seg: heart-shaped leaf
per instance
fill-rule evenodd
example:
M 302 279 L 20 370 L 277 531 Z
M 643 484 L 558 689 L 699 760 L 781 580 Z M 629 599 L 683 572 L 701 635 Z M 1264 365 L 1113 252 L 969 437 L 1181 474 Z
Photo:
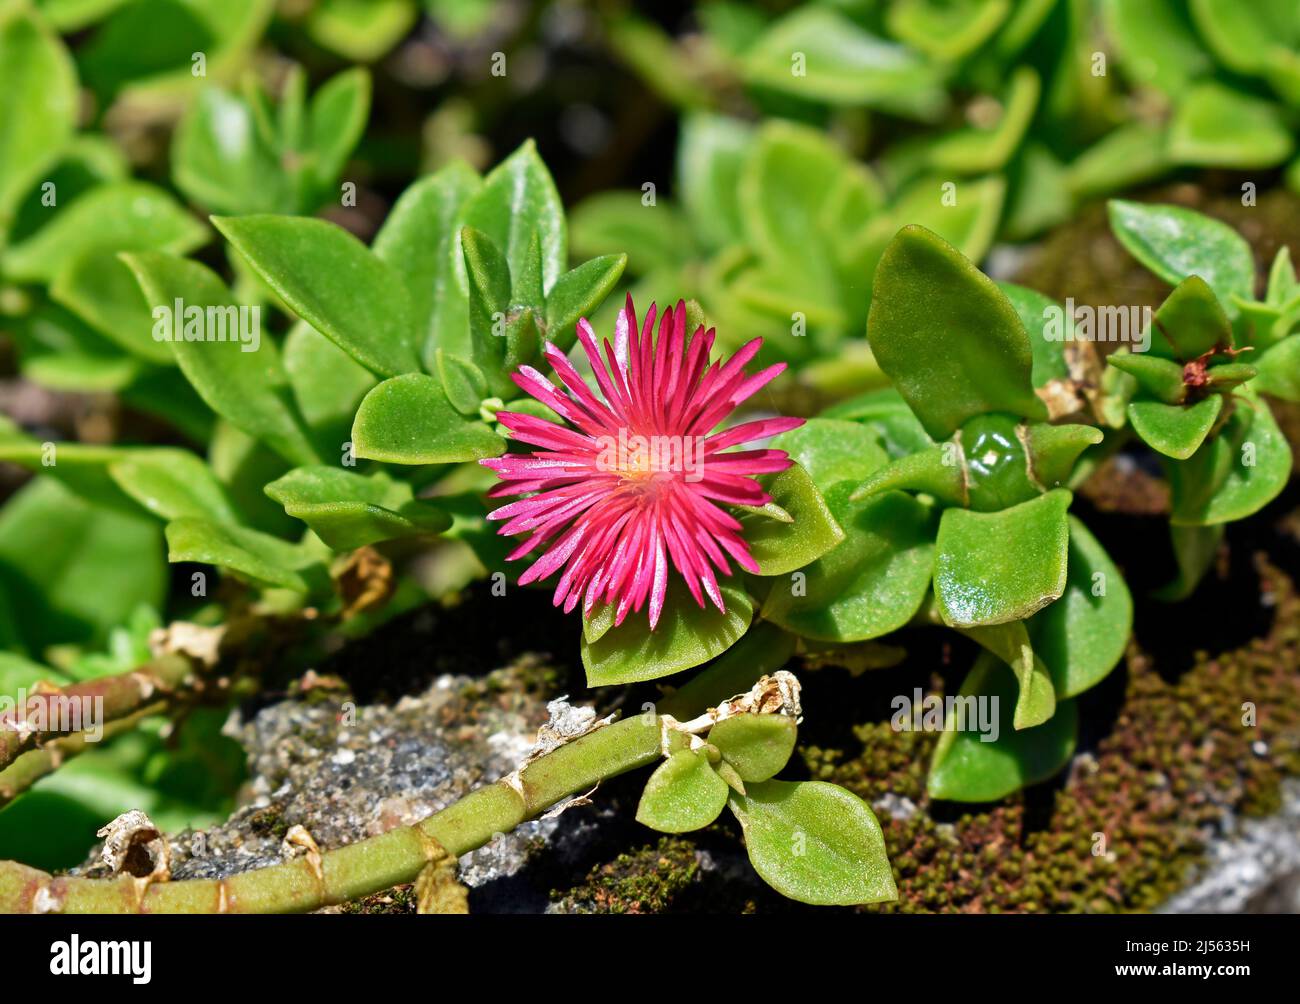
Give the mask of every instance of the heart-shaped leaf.
M 1256 362 L 1258 373 L 1252 385 L 1255 390 L 1293 402 L 1300 403 L 1300 335 L 1291 335 L 1269 348 Z
M 1058 699 L 1072 697 L 1094 686 L 1107 676 L 1123 656 L 1132 628 L 1133 607 L 1131 595 L 1122 575 L 1102 546 L 1078 518 L 1069 517 L 1070 532 L 1067 583 L 1062 596 L 1030 619 L 1027 626 L 1035 650 L 1050 670 Z
M 584 626 L 581 654 L 588 686 L 604 686 L 658 679 L 699 665 L 721 654 L 745 633 L 753 614 L 753 603 L 743 589 L 731 583 L 720 584 L 727 613 L 721 613 L 711 605 L 701 609 L 675 581 L 670 587 L 659 622 L 652 632 L 644 612 L 629 614 L 621 626 L 613 626 L 615 604 L 597 608 Z
M 930 507 L 901 492 L 891 492 L 859 502 L 850 499 L 857 485 L 841 481 L 825 493 L 826 502 L 846 538 L 820 559 L 784 579 L 774 579 L 763 607 L 763 616 L 795 634 L 827 641 L 859 641 L 884 635 L 906 624 L 918 611 L 928 591 L 934 566 L 934 518 Z
M 1233 294 L 1249 299 L 1253 294 L 1255 272 L 1252 254 L 1246 241 L 1229 226 L 1195 211 L 1168 205 L 1149 205 L 1112 199 L 1108 204 L 1111 227 L 1121 244 L 1141 263 L 1159 277 L 1175 286 L 1191 275 L 1198 275 L 1206 281 L 1230 315 L 1236 311 L 1230 305 Z
M 213 218 L 213 223 L 270 288 L 303 319 L 372 371 L 391 377 L 419 370 L 415 346 L 415 328 L 406 288 L 400 276 L 347 231 L 334 224 L 311 218 L 269 215 Z
M 876 359 L 933 438 L 945 439 L 971 417 L 992 410 L 1046 421 L 1046 408 L 1034 394 L 1031 380 L 1032 354 L 1029 340 L 1013 305 L 991 280 L 936 234 L 917 226 L 904 227 L 886 249 L 877 270 L 868 325 L 868 339 Z
M 1056 697 L 1051 676 L 1045 664 L 1034 651 L 1024 621 L 1013 621 L 1004 624 L 961 629 L 969 636 L 1008 665 L 1017 677 L 1018 689 L 1013 721 L 1014 728 L 1020 730 L 1039 725 L 1052 717 L 1056 706 Z
M 1258 511 L 1282 491 L 1290 477 L 1292 461 L 1290 448 L 1267 404 L 1244 388 L 1231 416 L 1222 429 L 1187 460 L 1169 463 L 1168 471 L 1173 502 L 1170 522 L 1182 526 L 1210 525 L 1242 519 Z
M 727 718 L 717 723 L 709 732 L 708 740 L 734 768 L 744 782 L 765 782 L 783 769 L 793 753 L 797 735 L 797 727 L 793 718 L 779 714 L 743 714 Z
M 263 440 L 291 463 L 315 463 L 318 459 L 293 406 L 289 403 L 285 375 L 273 340 L 261 338 L 255 351 L 244 351 L 252 343 L 173 340 L 169 343 L 183 373 L 206 403 L 219 414 L 252 437 Z M 204 311 L 204 331 L 210 307 L 224 320 L 232 310 L 239 317 L 239 309 L 223 281 L 203 264 L 152 252 L 127 255 L 123 259 L 134 273 L 147 300 L 154 309 L 171 313 L 178 302 L 186 309 Z
M 438 379 L 424 374 L 408 374 L 381 383 L 368 393 L 358 409 L 353 427 L 352 438 L 357 456 L 391 463 L 410 464 L 454 463 L 498 456 L 505 450 L 505 442 L 481 421 L 463 416 L 452 407 Z
M 804 468 L 816 487 L 824 493 L 835 484 L 846 480 L 861 481 L 885 463 L 888 457 L 870 428 L 862 423 L 813 417 L 797 428 L 781 434 L 773 439 L 773 446 L 786 451 L 792 460 Z
M 872 35 L 831 7 L 814 6 L 797 9 L 774 23 L 747 51 L 742 69 L 746 81 L 806 100 L 879 108 L 922 119 L 934 118 L 947 104 L 934 67 L 904 47 Z M 803 56 L 802 74 L 795 74 L 794 53 Z
M 636 819 L 644 825 L 663 833 L 682 833 L 699 829 L 712 823 L 727 805 L 728 786 L 702 753 L 690 750 L 678 750 L 670 755 L 653 773 L 647 783 L 637 808 Z
M 1211 350 L 1229 348 L 1233 344 L 1231 324 L 1211 287 L 1199 275 L 1192 275 L 1178 284 L 1154 315 L 1152 347 L 1153 353 L 1188 363 Z
M 342 551 L 400 537 L 437 534 L 451 526 L 452 518 L 439 507 L 415 500 L 410 484 L 393 480 L 381 472 L 367 475 L 335 467 L 319 465 L 297 468 L 266 486 L 266 494 L 285 507 L 288 514 L 305 522 L 331 548 Z
M 1218 417 L 1223 405 L 1223 395 L 1213 394 L 1192 405 L 1170 405 L 1157 401 L 1141 400 L 1130 402 L 1127 408 L 1127 415 L 1134 431 L 1145 443 L 1164 455 L 1181 460 L 1192 456 L 1202 445 Z
M 977 658 L 945 720 L 944 731 L 932 756 L 926 788 L 931 798 L 962 802 L 986 802 L 1001 799 L 1024 787 L 1050 778 L 1065 766 L 1074 752 L 1078 723 L 1077 707 L 1072 700 L 1060 703 L 1051 719 L 1037 727 L 1020 730 L 1006 729 L 1002 724 L 1004 710 L 1016 700 L 1014 675 L 1001 660 L 987 651 Z M 964 709 L 966 729 L 959 729 L 958 709 Z
M 934 586 L 939 612 L 948 625 L 959 627 L 999 624 L 1026 618 L 1062 595 L 1066 584 L 1069 529 L 1066 516 L 1073 495 L 1065 489 L 1055 489 L 1028 501 L 993 513 L 947 508 L 941 517 L 936 544 Z
M 868 804 L 844 788 L 823 782 L 785 782 L 772 780 L 746 786 L 746 794 L 731 793 L 729 805 L 741 824 L 750 861 L 762 879 L 787 898 L 816 905 L 855 905 L 893 900 L 898 896 L 879 824 Z
M 791 519 L 788 523 L 755 512 L 742 515 L 743 535 L 761 574 L 767 576 L 785 575 L 818 559 L 836 546 L 844 536 L 821 494 L 801 465 L 793 464 L 790 468 L 771 477 L 765 486 L 774 501 Z
M 1290 131 L 1279 107 L 1273 103 L 1212 81 L 1207 81 L 1196 85 L 1180 96 L 1168 133 L 1168 153 L 1175 163 L 1212 167 L 1245 169 L 1276 166 L 1284 162 L 1294 148 Z

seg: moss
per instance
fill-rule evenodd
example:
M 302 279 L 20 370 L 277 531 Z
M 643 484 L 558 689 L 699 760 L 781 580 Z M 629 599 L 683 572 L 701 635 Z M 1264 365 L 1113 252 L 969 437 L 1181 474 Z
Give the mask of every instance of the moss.
M 924 736 L 893 733 L 885 724 L 855 729 L 863 748 L 851 756 L 812 748 L 805 755 L 811 772 L 875 801 L 886 791 L 913 799 L 921 810 L 905 819 L 880 813 L 900 892 L 899 902 L 869 909 L 885 911 L 1112 912 L 1151 909 L 1180 887 L 1204 853 L 1206 836 L 1228 811 L 1262 815 L 1278 809 L 1280 780 L 1300 767 L 1300 603 L 1290 579 L 1261 561 L 1261 578 L 1277 612 L 1271 632 L 1240 649 L 1213 658 L 1199 652 L 1191 669 L 1172 682 L 1163 679 L 1151 657 L 1133 648 L 1127 661 L 1128 681 L 1117 719 L 1091 755 L 1078 757 L 1071 774 L 1043 807 L 1040 792 L 1026 793 L 1003 804 L 961 812 L 951 824 L 937 822 L 923 791 L 923 770 L 929 754 Z M 1243 726 L 1243 702 L 1255 704 L 1257 725 Z M 918 758 L 907 762 L 903 749 Z
M 417 908 L 417 899 L 413 885 L 403 885 L 344 904 L 340 908 L 340 912 L 354 915 L 409 914 L 415 913 Z
M 594 867 L 582 881 L 566 892 L 554 891 L 551 895 L 562 908 L 583 912 L 635 914 L 664 912 L 681 893 L 695 882 L 699 868 L 694 846 L 690 841 L 677 837 L 662 837 L 659 841 L 619 855 L 613 861 Z

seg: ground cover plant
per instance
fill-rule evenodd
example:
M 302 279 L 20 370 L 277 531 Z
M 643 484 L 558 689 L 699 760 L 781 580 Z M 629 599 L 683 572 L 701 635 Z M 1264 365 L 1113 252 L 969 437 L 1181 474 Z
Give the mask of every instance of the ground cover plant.
M 12 403 L 0 427 L 0 858 L 0 908 L 7 911 L 294 912 L 357 901 L 412 882 L 421 911 L 451 909 L 457 859 L 542 814 L 581 810 L 603 783 L 638 770 L 635 822 L 669 837 L 709 832 L 730 815 L 756 875 L 785 899 L 849 907 L 909 901 L 880 811 L 897 773 L 815 772 L 819 751 L 800 736 L 838 713 L 805 699 L 809 673 L 893 671 L 936 645 L 964 660 L 946 699 L 919 700 L 928 676 L 915 671 L 888 718 L 893 736 L 934 732 L 906 794 L 956 806 L 1006 803 L 1063 774 L 1105 725 L 1087 703 L 1130 661 L 1143 610 L 1204 596 L 1233 528 L 1284 498 L 1294 470 L 1287 406 L 1300 404 L 1300 290 L 1289 244 L 1266 256 L 1228 223 L 1136 190 L 1168 174 L 1223 186 L 1250 212 L 1258 190 L 1292 188 L 1300 22 L 1287 4 L 1033 2 L 756 5 L 702 3 L 682 32 L 629 5 L 241 3 L 165 0 L 93 4 L 0 2 L 0 306 Z M 234 805 L 244 756 L 222 724 L 232 712 L 317 685 L 316 668 L 341 651 L 366 653 L 385 629 L 430 606 L 447 610 L 484 589 L 507 636 L 540 594 L 562 614 L 548 645 L 582 672 L 514 769 L 414 823 L 324 849 L 300 826 L 285 834 L 285 862 L 220 877 L 171 879 L 167 832 L 220 822 Z M 1100 197 L 1117 251 L 1164 286 L 1145 316 L 1124 286 L 1103 290 L 1101 311 L 1012 280 L 991 251 L 1035 238 Z M 582 149 L 618 149 L 596 105 L 520 84 L 531 58 L 590 59 L 569 23 L 629 88 L 657 95 L 672 130 L 640 140 L 654 166 L 584 181 Z M 1094 493 L 1122 459 L 1169 500 L 1140 554 L 1108 550 Z M 579 107 L 555 137 L 501 109 L 526 100 Z M 1149 562 L 1175 570 L 1150 599 L 1125 574 Z M 99 836 L 104 867 L 72 874 Z M 62 401 L 96 403 L 71 422 L 53 406 Z

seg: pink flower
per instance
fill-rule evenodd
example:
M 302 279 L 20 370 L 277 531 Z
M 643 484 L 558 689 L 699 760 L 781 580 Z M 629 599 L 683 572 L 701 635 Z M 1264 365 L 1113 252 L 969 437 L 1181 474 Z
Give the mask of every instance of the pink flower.
M 700 327 L 687 339 L 685 304 L 664 312 L 655 335 L 656 306 L 652 303 L 639 332 L 630 295 L 617 320 L 614 346 L 605 340 L 603 358 L 588 320 L 580 319 L 576 329 L 602 395 L 597 397 L 561 351 L 548 342 L 544 354 L 565 388 L 561 389 L 532 367 L 522 366 L 513 381 L 567 421 L 564 425 L 522 413 L 501 411 L 496 416 L 516 439 L 541 449 L 482 461 L 502 478 L 489 496 L 526 496 L 490 512 L 489 519 L 506 520 L 499 532 L 506 535 L 532 534 L 508 558 L 516 560 L 545 545 L 544 554 L 519 577 L 523 585 L 562 570 L 553 601 L 571 612 L 581 598 L 585 616 L 599 603 L 617 603 L 615 624 L 647 605 L 652 630 L 662 614 L 671 563 L 703 609 L 706 595 L 719 610 L 726 611 L 714 571 L 732 575 L 729 558 L 745 570 L 759 570 L 741 534 L 742 525 L 726 506 L 762 506 L 771 500 L 754 476 L 786 469 L 791 464 L 785 450 L 722 451 L 801 426 L 803 419 L 778 417 L 747 422 L 716 433 L 713 429 L 785 368 L 779 363 L 748 376 L 744 369 L 762 344 L 755 337 L 726 362 L 709 360 L 715 330 Z

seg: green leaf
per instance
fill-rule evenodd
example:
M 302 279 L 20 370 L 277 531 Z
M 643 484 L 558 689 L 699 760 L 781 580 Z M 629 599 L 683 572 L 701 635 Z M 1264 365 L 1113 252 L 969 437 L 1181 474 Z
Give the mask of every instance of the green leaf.
M 305 322 L 300 321 L 288 332 L 283 345 L 283 365 L 298 411 L 312 434 L 313 441 L 322 457 L 340 456 L 350 437 L 353 418 L 362 400 L 377 383 L 377 378 L 350 355 Z
M 173 340 L 170 344 L 179 367 L 202 398 L 213 410 L 254 438 L 261 439 L 292 463 L 313 463 L 318 459 L 287 396 L 286 380 L 274 342 L 262 337 L 255 351 L 245 351 L 244 343 Z M 149 305 L 171 312 L 177 299 L 187 308 L 216 308 L 237 309 L 227 287 L 217 275 L 200 263 L 156 253 L 137 253 L 122 258 L 133 271 Z
M 869 806 L 850 791 L 830 783 L 768 781 L 746 786 L 746 795 L 730 794 L 730 805 L 743 829 L 748 856 L 756 871 L 769 885 L 788 898 L 816 905 L 854 905 L 894 900 L 897 893 L 881 829 Z
M 1274 47 L 1294 46 L 1298 40 L 1294 6 L 1287 0 L 1261 0 L 1244 9 L 1230 0 L 1192 0 L 1190 7 L 1193 19 L 1202 36 L 1222 62 L 1234 71 L 1250 75 L 1260 75 L 1268 65 L 1267 56 Z
M 733 766 L 741 779 L 746 782 L 765 782 L 783 769 L 794 751 L 797 734 L 797 727 L 794 719 L 782 714 L 743 714 L 724 719 L 713 726 L 708 735 L 708 741 L 718 748 L 725 760 Z
M 742 514 L 743 535 L 762 576 L 785 575 L 816 560 L 838 545 L 844 536 L 822 496 L 803 467 L 796 462 L 790 468 L 771 477 L 765 487 L 773 500 L 791 519 L 788 523 L 756 513 Z
M 707 112 L 698 112 L 686 116 L 680 125 L 675 175 L 681 201 L 697 237 L 705 247 L 714 250 L 739 242 L 744 234 L 743 212 L 739 197 L 739 178 L 752 141 L 753 127 L 747 122 Z
M 886 9 L 886 23 L 892 35 L 913 48 L 941 62 L 952 62 L 967 56 L 985 44 L 1006 19 L 1011 6 L 1006 0 L 966 0 L 955 3 L 937 3 L 932 0 L 900 0 Z
M 644 825 L 663 833 L 682 833 L 699 829 L 712 823 L 727 805 L 728 787 L 703 754 L 689 750 L 678 750 L 670 755 L 653 773 L 647 783 L 637 808 L 636 819 Z
M 315 158 L 312 168 L 317 193 L 323 197 L 342 172 L 351 153 L 364 132 L 370 109 L 371 79 L 368 71 L 360 67 L 354 67 L 338 74 L 323 84 L 311 98 L 307 122 L 308 148 Z
M 1046 408 L 1034 393 L 1031 381 L 1032 355 L 1029 339 L 1014 307 L 996 285 L 936 234 L 917 226 L 904 227 L 886 249 L 876 273 L 867 335 L 875 358 L 933 438 L 944 439 L 971 417 L 989 411 L 1007 412 L 1027 418 L 1046 420 Z
M 112 251 L 92 250 L 68 262 L 50 286 L 51 298 L 69 309 L 103 336 L 133 355 L 155 364 L 174 365 L 174 357 L 169 345 L 152 337 L 154 317 L 131 270 Z
M 1218 418 L 1224 400 L 1222 395 L 1214 394 L 1192 405 L 1169 405 L 1158 401 L 1140 400 L 1130 402 L 1127 407 L 1127 415 L 1135 433 L 1146 443 L 1161 454 L 1180 460 L 1189 458 L 1198 450 Z
M 853 501 L 863 500 L 886 491 L 901 490 L 925 493 L 944 503 L 951 505 L 966 506 L 969 502 L 968 469 L 964 463 L 955 462 L 957 455 L 950 444 L 935 444 L 914 453 L 902 456 L 879 468 L 855 490 L 851 497 Z
M 1025 446 L 1032 472 L 1038 483 L 1048 489 L 1067 486 L 1071 478 L 1080 455 L 1089 447 L 1101 443 L 1105 437 L 1102 431 L 1092 426 L 1074 423 L 1059 425 L 1032 423 L 1028 427 Z
M 77 76 L 73 61 L 58 37 L 21 5 L 10 3 L 0 14 L 0 79 L 5 82 L 0 94 L 0 235 L 6 231 L 17 199 L 52 166 L 75 131 L 78 114 Z
M 452 518 L 437 506 L 416 500 L 409 484 L 393 480 L 382 472 L 366 475 L 335 467 L 318 465 L 297 468 L 266 486 L 266 494 L 285 507 L 287 514 L 304 521 L 331 549 L 344 551 L 395 538 L 436 534 L 451 527 Z
M 821 6 L 799 8 L 771 25 L 747 52 L 740 68 L 746 82 L 809 101 L 877 108 L 920 119 L 934 119 L 944 110 L 947 102 L 934 67 L 910 50 L 872 35 L 835 10 Z M 797 63 L 796 52 L 804 58 Z
M 1052 678 L 1045 663 L 1034 651 L 1025 623 L 1020 620 L 997 625 L 965 628 L 961 630 L 1009 666 L 1017 678 L 1018 690 L 1013 721 L 1014 728 L 1019 730 L 1037 726 L 1051 718 L 1056 709 L 1056 697 Z
M 488 391 L 487 381 L 481 370 L 472 362 L 438 349 L 435 355 L 437 372 L 449 401 L 457 411 L 466 416 L 478 415 Z
M 1140 262 L 1159 277 L 1172 285 L 1177 285 L 1190 275 L 1198 275 L 1207 282 L 1222 304 L 1230 304 L 1233 294 L 1249 299 L 1253 294 L 1255 274 L 1253 258 L 1247 242 L 1229 226 L 1194 211 L 1170 205 L 1149 205 L 1112 199 L 1108 204 L 1111 227 L 1121 244 Z
M 232 523 L 239 521 L 225 489 L 212 470 L 204 461 L 185 450 L 165 448 L 142 450 L 134 450 L 109 465 L 108 472 L 118 487 L 151 513 L 166 520 L 194 517 Z
M 619 254 L 594 258 L 561 275 L 545 298 L 545 323 L 547 337 L 563 349 L 571 345 L 576 338 L 576 322 L 582 317 L 589 317 L 617 284 L 627 263 L 627 255 Z
M 376 61 L 396 45 L 409 31 L 420 15 L 415 0 L 321 0 L 311 8 L 305 23 L 307 33 L 315 42 L 349 60 L 366 63 Z
M 92 251 L 164 251 L 182 255 L 205 243 L 208 230 L 186 213 L 164 190 L 142 182 L 130 181 L 102 185 L 78 198 L 32 237 L 8 249 L 3 258 L 4 269 L 11 279 L 50 283 L 68 263 Z
M 654 631 L 650 630 L 646 612 L 630 613 L 620 626 L 613 626 L 615 603 L 596 609 L 585 624 L 581 650 L 588 686 L 605 686 L 658 679 L 699 665 L 721 654 L 745 633 L 753 614 L 753 603 L 742 588 L 731 583 L 719 584 L 727 613 L 720 613 L 714 606 L 701 609 L 676 581 L 670 586 L 660 619 Z
M 990 653 L 981 653 L 962 685 L 958 697 L 987 700 L 997 732 L 990 741 L 983 741 L 991 732 L 980 733 L 978 726 L 988 724 L 987 715 L 970 714 L 970 703 L 965 704 L 968 728 L 959 731 L 958 704 L 952 706 L 944 724 L 944 732 L 933 752 L 927 784 L 930 798 L 962 802 L 984 802 L 997 800 L 1055 775 L 1065 766 L 1074 752 L 1078 723 L 1077 707 L 1073 701 L 1061 702 L 1050 720 L 1034 728 L 1012 731 L 999 726 L 1000 711 L 1014 701 L 1014 677 L 1002 661 Z
M 1013 73 L 1002 101 L 1002 110 L 997 122 L 991 128 L 972 127 L 958 130 L 931 142 L 927 151 L 930 164 L 935 171 L 968 174 L 981 174 L 1003 169 L 1022 141 L 1038 103 L 1041 88 L 1038 74 L 1030 66 L 1020 66 Z
M 307 581 L 298 572 L 306 564 L 300 546 L 243 526 L 214 523 L 204 519 L 188 517 L 170 522 L 166 528 L 169 562 L 194 562 L 216 566 L 263 584 L 304 592 L 308 589 Z
M 948 625 L 959 627 L 999 624 L 1028 617 L 1062 595 L 1066 585 L 1069 529 L 1066 516 L 1073 495 L 1065 489 L 1055 489 L 1027 502 L 994 512 L 977 512 L 961 509 L 945 509 L 939 524 L 933 584 L 940 614 Z
M 209 210 L 225 213 L 254 212 L 291 212 L 299 208 L 289 178 L 283 169 L 273 148 L 260 137 L 253 109 L 246 100 L 217 87 L 200 90 L 195 101 L 177 126 L 171 150 L 172 178 L 178 188 L 190 199 Z
M 1293 402 L 1300 402 L 1300 335 L 1291 335 L 1268 349 L 1256 362 L 1258 374 L 1252 384 L 1253 389 Z
M 891 492 L 859 502 L 850 501 L 856 483 L 846 480 L 825 491 L 826 502 L 846 539 L 816 562 L 791 575 L 789 582 L 774 579 L 761 613 L 766 618 L 797 635 L 828 641 L 858 641 L 882 636 L 905 625 L 921 606 L 930 587 L 934 557 L 934 520 L 930 507 L 901 492 Z
M 1174 0 L 1144 0 L 1139 5 L 1126 0 L 1103 0 L 1102 7 L 1109 40 L 1116 46 L 1121 64 L 1128 75 L 1139 83 L 1151 85 L 1169 95 L 1177 95 L 1195 78 L 1205 75 L 1213 69 L 1212 60 L 1199 41 L 1186 16 L 1186 5 Z
M 540 247 L 542 290 L 548 294 L 561 274 L 567 261 L 566 228 L 563 207 L 550 174 L 537 152 L 534 143 L 529 139 L 486 176 L 482 185 L 465 206 L 464 223 L 485 233 L 502 252 L 514 277 L 527 272 L 531 243 L 536 239 Z
M 1051 671 L 1058 699 L 1073 697 L 1094 686 L 1107 676 L 1123 656 L 1132 627 L 1133 607 L 1131 595 L 1121 573 L 1102 546 L 1077 517 L 1069 517 L 1070 532 L 1067 583 L 1063 595 L 1028 621 L 1028 630 L 1035 650 Z
M 1184 381 L 1182 364 L 1161 356 L 1130 353 L 1127 349 L 1122 349 L 1107 356 L 1107 364 L 1134 377 L 1143 391 L 1166 405 L 1182 405 L 1187 397 L 1188 387 Z M 1166 353 L 1171 350 L 1167 343 L 1164 348 Z
M 438 346 L 463 355 L 469 354 L 468 283 L 460 243 L 460 232 L 466 205 L 482 183 L 477 173 L 463 162 L 455 161 L 405 189 L 373 242 L 373 253 L 401 275 L 410 299 L 417 337 L 426 369 L 432 370 L 431 362 Z
M 1268 405 L 1244 387 L 1231 415 L 1222 429 L 1187 460 L 1170 463 L 1168 469 L 1173 502 L 1171 523 L 1182 526 L 1203 526 L 1239 520 L 1253 514 L 1282 492 L 1291 474 L 1292 458 L 1290 449 Z
M 1067 173 L 1067 184 L 1077 200 L 1081 200 L 1134 188 L 1165 173 L 1170 167 L 1166 146 L 1166 126 L 1162 123 L 1134 122 L 1119 127 L 1091 145 L 1070 164 Z
M 1018 315 L 1029 338 L 1032 358 L 1031 382 L 1035 388 L 1042 388 L 1053 380 L 1070 380 L 1070 374 L 1065 352 L 1065 339 L 1048 339 L 1047 334 L 1050 319 L 1055 316 L 1064 318 L 1064 308 L 1054 300 L 1034 290 L 1008 282 L 998 282 L 998 287 L 1007 297 Z
M 1239 169 L 1277 166 L 1285 161 L 1294 148 L 1290 130 L 1277 105 L 1212 81 L 1196 85 L 1180 96 L 1169 130 L 1167 151 L 1171 159 L 1178 164 Z
M 402 278 L 343 228 L 323 220 L 275 215 L 255 215 L 238 217 L 214 217 L 212 221 L 254 270 L 298 315 L 372 371 L 389 377 L 419 370 L 410 304 Z
M 363 458 L 410 465 L 464 462 L 497 456 L 505 451 L 506 443 L 481 421 L 462 416 L 452 406 L 439 380 L 425 374 L 410 374 L 381 382 L 368 393 L 357 411 L 352 433 L 356 455 Z
M 1230 348 L 1233 343 L 1231 326 L 1221 304 L 1208 284 L 1199 275 L 1192 275 L 1178 284 L 1155 313 L 1153 323 L 1156 334 L 1152 341 L 1152 349 L 1156 354 L 1170 356 L 1184 362 L 1191 361 L 1212 350 Z
M 160 530 L 155 519 L 144 514 L 131 515 L 88 503 L 51 478 L 37 477 L 14 494 L 0 511 L 0 589 L 26 651 L 40 655 L 49 645 L 75 643 L 98 644 L 140 604 L 161 607 L 166 587 L 166 569 L 162 559 Z
M 751 243 L 764 258 L 801 277 L 824 286 L 824 292 L 814 288 L 808 295 L 823 300 L 834 292 L 834 253 L 825 241 L 808 241 L 809 233 L 850 227 L 856 230 L 883 201 L 877 181 L 863 167 L 851 159 L 821 131 L 787 122 L 771 121 L 761 128 L 739 178 L 739 197 L 747 209 L 743 221 Z M 858 198 L 849 200 L 862 218 L 848 221 L 840 210 L 830 214 L 836 196 L 847 189 L 858 193 Z
M 804 468 L 818 490 L 825 492 L 834 485 L 846 480 L 859 481 L 864 479 L 887 461 L 888 457 L 870 428 L 860 423 L 826 418 L 814 418 L 772 439 L 772 446 L 787 451 L 791 459 Z
M 586 199 L 572 210 L 569 221 L 571 253 L 585 257 L 610 256 L 626 252 L 629 267 L 632 274 L 642 275 L 661 268 L 676 269 L 692 258 L 692 239 L 689 227 L 676 208 L 660 199 L 648 205 L 639 192 L 600 192 Z
M 856 421 L 865 424 L 876 434 L 890 458 L 897 459 L 928 448 L 934 444 L 914 414 L 899 394 L 892 387 L 868 392 L 831 406 L 821 412 L 821 417 Z
M 972 261 L 983 260 L 999 229 L 1006 193 L 1006 180 L 997 174 L 981 178 L 956 180 L 932 174 L 910 183 L 895 200 L 888 211 L 868 226 L 861 239 L 864 243 L 879 248 L 874 257 L 879 258 L 900 227 L 915 225 L 933 231 Z
M 1214 563 L 1224 536 L 1224 524 L 1217 524 L 1212 526 L 1170 526 L 1171 543 L 1178 569 L 1178 573 L 1175 579 L 1155 593 L 1156 597 L 1167 602 L 1181 601 L 1193 594 L 1205 574 Z

